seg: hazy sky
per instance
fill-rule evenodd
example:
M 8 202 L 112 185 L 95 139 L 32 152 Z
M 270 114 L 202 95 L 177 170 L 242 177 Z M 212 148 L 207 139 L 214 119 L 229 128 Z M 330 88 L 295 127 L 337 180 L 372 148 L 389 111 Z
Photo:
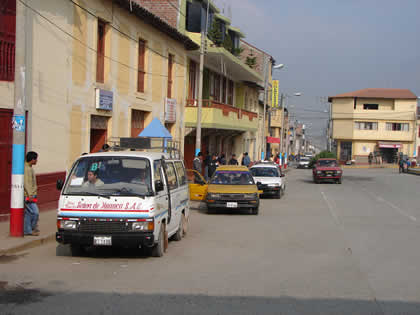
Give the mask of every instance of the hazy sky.
M 300 121 L 314 123 L 309 133 L 319 142 L 326 126 L 325 114 L 314 112 L 327 109 L 324 97 L 365 88 L 406 88 L 420 96 L 420 9 L 420 0 L 215 0 L 220 9 L 225 6 L 225 15 L 228 15 L 228 6 L 232 9 L 232 25 L 240 28 L 246 35 L 245 40 L 264 50 L 275 58 L 277 63 L 283 63 L 287 66 L 280 70 L 275 70 L 274 77 L 280 80 L 280 92 L 291 94 L 302 91 L 302 96 L 289 99 L 289 104 L 295 105 L 292 110 Z

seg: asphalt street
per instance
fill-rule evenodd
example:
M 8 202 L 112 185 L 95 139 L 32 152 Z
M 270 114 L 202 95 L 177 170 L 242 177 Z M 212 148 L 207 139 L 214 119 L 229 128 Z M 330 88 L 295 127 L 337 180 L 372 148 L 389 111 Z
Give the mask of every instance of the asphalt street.
M 88 257 L 71 257 L 68 248 L 54 242 L 11 256 L 0 256 L 0 314 L 251 314 L 420 314 L 420 193 L 420 176 L 400 174 L 394 169 L 345 170 L 343 184 L 312 184 L 311 170 L 293 170 L 287 174 L 287 192 L 281 200 L 263 198 L 258 216 L 232 212 L 208 215 L 205 211 L 193 210 L 188 235 L 180 242 L 170 241 L 168 252 L 161 258 L 146 257 L 139 251 L 102 249 L 91 252 Z

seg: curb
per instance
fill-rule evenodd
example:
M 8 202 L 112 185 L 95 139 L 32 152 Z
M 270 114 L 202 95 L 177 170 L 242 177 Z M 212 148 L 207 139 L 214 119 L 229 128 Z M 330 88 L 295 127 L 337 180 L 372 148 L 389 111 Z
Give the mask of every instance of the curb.
M 0 249 L 0 256 L 2 256 L 16 253 L 21 251 L 40 246 L 47 243 L 55 240 L 55 231 L 54 233 L 40 238 L 39 239 L 35 239 L 18 245 L 3 249 Z

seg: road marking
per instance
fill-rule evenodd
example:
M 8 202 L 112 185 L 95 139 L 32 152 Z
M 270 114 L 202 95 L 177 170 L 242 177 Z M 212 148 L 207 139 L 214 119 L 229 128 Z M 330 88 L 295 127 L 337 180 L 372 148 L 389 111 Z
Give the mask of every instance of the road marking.
M 328 199 L 323 191 L 321 191 L 321 194 L 327 205 L 330 213 L 333 218 L 334 222 L 338 225 L 340 226 L 341 224 L 337 215 L 335 212 L 333 207 L 331 203 Z
M 411 220 L 415 222 L 417 221 L 417 218 L 411 215 L 397 206 L 381 197 L 382 196 L 378 196 L 368 191 L 368 193 L 372 196 L 377 200 L 386 204 L 398 212 L 402 215 L 405 216 Z

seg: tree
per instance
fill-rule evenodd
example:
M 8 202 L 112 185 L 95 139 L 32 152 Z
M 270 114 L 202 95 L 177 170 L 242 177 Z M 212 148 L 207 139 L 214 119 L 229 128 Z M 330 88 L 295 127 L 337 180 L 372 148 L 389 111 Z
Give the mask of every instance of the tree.
M 213 43 L 217 46 L 219 47 L 221 46 L 223 42 L 222 41 L 223 36 L 222 35 L 220 21 L 216 19 L 212 24 L 212 26 L 208 34 L 208 36 Z
M 230 36 L 228 35 L 226 35 L 223 43 L 223 46 L 227 51 L 232 52 L 233 46 L 233 44 Z
M 246 58 L 245 64 L 249 66 L 250 68 L 254 68 L 256 65 L 256 56 L 254 56 L 253 51 L 251 48 L 250 53 Z

